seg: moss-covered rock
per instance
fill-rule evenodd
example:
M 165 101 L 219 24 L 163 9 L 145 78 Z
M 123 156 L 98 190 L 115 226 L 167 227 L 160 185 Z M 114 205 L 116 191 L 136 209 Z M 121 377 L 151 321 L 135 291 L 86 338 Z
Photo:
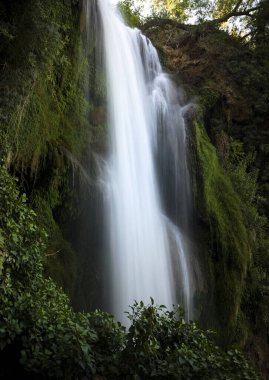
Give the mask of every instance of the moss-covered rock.
M 214 276 L 214 289 L 217 317 L 220 324 L 226 328 L 222 338 L 228 341 L 234 339 L 233 336 L 237 327 L 237 322 L 240 315 L 240 307 L 246 273 L 251 255 L 249 241 L 244 219 L 241 208 L 241 199 L 235 190 L 232 182 L 228 174 L 221 165 L 215 148 L 210 141 L 202 124 L 195 121 L 195 128 L 198 162 L 198 173 L 202 187 L 202 197 L 204 205 L 204 220 L 208 225 L 210 232 L 211 245 L 209 254 Z

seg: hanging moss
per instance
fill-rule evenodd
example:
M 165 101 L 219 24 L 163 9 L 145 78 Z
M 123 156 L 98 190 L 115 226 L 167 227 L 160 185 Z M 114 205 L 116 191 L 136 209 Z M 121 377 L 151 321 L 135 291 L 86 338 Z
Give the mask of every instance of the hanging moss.
M 17 168 L 24 169 L 30 167 L 33 175 L 37 172 L 42 161 L 53 147 L 61 146 L 78 155 L 83 150 L 87 134 L 87 130 L 90 127 L 86 115 L 90 109 L 90 105 L 84 97 L 83 90 L 80 88 L 78 74 L 74 75 L 74 69 L 71 61 L 68 61 L 59 68 L 55 67 L 51 68 L 45 73 L 39 73 L 32 86 L 31 90 L 25 99 L 23 103 L 19 105 L 11 118 L 10 124 L 7 131 L 7 140 L 13 155 L 12 160 Z M 58 70 L 62 70 L 61 83 L 58 83 Z M 83 65 L 75 68 L 82 73 Z
M 203 196 L 205 208 L 205 218 L 210 227 L 211 241 L 211 260 L 213 264 L 214 271 L 215 295 L 217 310 L 217 316 L 222 326 L 226 328 L 225 333 L 227 341 L 231 340 L 236 330 L 239 334 L 241 329 L 238 326 L 240 312 L 240 306 L 246 272 L 250 258 L 250 252 L 248 236 L 243 217 L 241 200 L 235 190 L 229 176 L 221 166 L 215 148 L 211 143 L 204 128 L 200 123 L 196 122 L 195 127 L 198 159 L 203 188 Z M 237 338 L 242 339 L 242 336 Z
M 1 64 L 0 83 L 4 96 L 0 94 L 0 155 L 20 180 L 20 188 L 27 193 L 37 214 L 40 225 L 46 228 L 49 234 L 49 242 L 46 254 L 46 274 L 51 276 L 71 295 L 76 273 L 76 264 L 75 253 L 64 235 L 68 222 L 72 223 L 72 218 L 77 211 L 71 210 L 75 203 L 72 198 L 71 206 L 65 204 L 65 197 L 72 192 L 72 176 L 76 170 L 79 176 L 84 173 L 82 159 L 92 147 L 91 143 L 103 145 L 100 140 L 104 139 L 104 128 L 98 128 L 99 124 L 103 124 L 104 117 L 98 120 L 97 125 L 92 125 L 90 116 L 95 114 L 94 97 L 89 97 L 85 85 L 95 91 L 100 103 L 104 89 L 103 71 L 98 67 L 98 79 L 95 79 L 94 59 L 90 56 L 93 49 L 86 48 L 83 34 L 79 30 L 79 5 L 70 0 L 52 1 L 30 0 L 9 2 L 4 0 L 1 11 L 6 23 L 12 32 L 12 38 L 7 40 L 0 50 L 4 55 L 0 57 Z
M 5 47 L 5 61 L 3 65 L 4 69 L 0 77 L 0 81 L 5 97 L 0 96 L 0 124 L 2 133 L 1 141 L 6 148 L 1 155 L 8 155 L 8 162 L 20 172 L 30 172 L 35 176 L 40 167 L 50 153 L 59 146 L 63 147 L 78 157 L 82 152 L 90 132 L 89 113 L 92 109 L 92 105 L 84 92 L 84 83 L 89 64 L 85 53 L 81 36 L 78 29 L 79 13 L 78 8 L 75 9 L 69 1 L 47 2 L 28 0 L 22 4 L 18 1 L 3 6 L 3 12 L 7 24 L 12 26 L 14 30 L 14 37 Z

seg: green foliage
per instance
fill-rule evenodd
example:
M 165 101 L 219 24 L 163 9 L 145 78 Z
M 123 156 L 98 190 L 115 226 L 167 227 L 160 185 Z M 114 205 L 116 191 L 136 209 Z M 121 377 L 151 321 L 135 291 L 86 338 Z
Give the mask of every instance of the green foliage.
M 10 275 L 19 280 L 30 281 L 36 274 L 40 273 L 42 264 L 40 257 L 40 253 L 44 248 L 44 242 L 46 234 L 43 230 L 39 230 L 35 223 L 35 215 L 34 211 L 27 207 L 25 194 L 21 196 L 12 179 L 6 172 L 6 168 L 0 167 L 1 185 L 0 184 L 1 199 L 0 214 L 2 230 L 1 231 L 1 242 L 2 252 L 4 259 L 2 275 Z
M 251 264 L 247 274 L 246 286 L 244 288 L 242 303 L 241 307 L 249 325 L 256 334 L 267 334 L 269 330 L 269 283 L 268 279 L 269 271 L 269 240 L 267 234 L 268 221 L 266 217 L 260 214 L 259 210 L 264 203 L 264 199 L 258 194 L 258 188 L 257 183 L 258 173 L 257 169 L 253 168 L 254 157 L 250 155 L 246 156 L 241 149 L 241 144 L 237 141 L 231 138 L 231 157 L 226 165 L 228 169 L 235 188 L 241 199 L 242 211 L 249 236 L 249 240 L 251 245 L 252 255 Z
M 64 189 L 59 185 L 53 190 L 50 184 L 47 189 L 45 186 L 42 190 L 34 190 L 31 195 L 31 203 L 38 215 L 38 223 L 41 228 L 45 228 L 49 236 L 47 246 L 45 252 L 45 260 L 44 264 L 45 274 L 49 276 L 59 285 L 63 287 L 65 291 L 71 296 L 72 295 L 77 273 L 77 262 L 75 253 L 72 248 L 70 243 L 65 239 L 59 226 L 56 222 L 52 210 L 57 206 L 62 206 L 62 200 L 64 197 Z M 59 189 L 62 189 L 62 194 L 59 194 Z M 61 202 L 55 205 L 56 200 L 54 198 L 58 199 L 57 202 Z
M 196 133 L 197 149 L 202 179 L 206 218 L 210 226 L 211 236 L 212 241 L 211 246 L 212 251 L 211 256 L 213 261 L 215 276 L 215 292 L 218 311 L 222 326 L 226 326 L 229 330 L 225 330 L 226 339 L 229 341 L 233 335 L 237 318 L 243 290 L 244 281 L 250 258 L 250 245 L 242 209 L 244 204 L 236 192 L 229 176 L 220 165 L 216 150 L 209 140 L 203 127 L 197 123 L 196 126 Z
M 262 2 L 261 0 L 261 7 L 255 15 L 252 24 L 253 33 L 255 42 L 259 47 L 264 46 L 268 46 L 268 33 L 269 7 L 269 3 L 267 0 L 263 0 Z M 263 55 L 269 52 L 263 51 Z
M 87 315 L 89 323 L 96 333 L 96 339 L 92 346 L 97 373 L 103 376 L 104 379 L 117 379 L 121 378 L 125 364 L 122 357 L 122 352 L 125 348 L 126 336 L 126 329 L 110 315 L 99 310 L 97 310 Z
M 0 99 L 3 116 L 0 120 L 2 128 L 5 132 L 6 151 L 9 155 L 8 159 L 17 169 L 26 172 L 30 167 L 32 174 L 36 174 L 40 166 L 44 164 L 47 156 L 60 147 L 62 151 L 66 149 L 78 155 L 84 147 L 85 139 L 89 125 L 86 119 L 89 110 L 89 106 L 84 94 L 84 89 L 82 85 L 86 68 L 86 61 L 83 57 L 81 41 L 77 31 L 75 30 L 71 4 L 63 1 L 57 2 L 45 2 L 28 0 L 24 5 L 16 1 L 6 13 L 5 17 L 13 26 L 15 34 L 14 40 L 4 46 L 3 76 L 0 82 L 8 95 Z
M 5 36 L 4 42 L 0 47 L 0 62 L 1 66 L 0 83 L 2 90 L 0 96 L 0 155 L 12 171 L 16 172 L 20 179 L 21 188 L 31 194 L 30 199 L 33 207 L 37 213 L 39 226 L 45 227 L 50 236 L 46 252 L 46 271 L 71 294 L 75 280 L 76 264 L 73 250 L 63 235 L 63 226 L 59 226 L 59 214 L 67 213 L 64 201 L 71 192 L 70 175 L 79 165 L 77 164 L 94 131 L 90 124 L 89 112 L 92 111 L 92 105 L 87 97 L 84 85 L 85 78 L 90 76 L 90 63 L 85 53 L 82 38 L 78 31 L 79 7 L 73 6 L 71 1 L 44 1 L 27 0 L 23 2 L 17 1 L 2 1 L 0 11 L 7 29 L 12 35 L 12 39 Z M 61 206 L 62 211 L 56 214 Z
M 255 6 L 263 1 L 248 0 L 244 0 L 240 1 L 236 0 L 218 0 L 214 1 L 196 0 L 190 0 L 190 8 L 200 22 L 216 19 L 223 17 L 227 15 L 246 12 L 251 9 Z
M 213 342 L 208 334 L 198 329 L 195 323 L 185 324 L 180 308 L 167 312 L 163 306 L 156 307 L 153 302 L 149 305 L 135 303 L 128 315 L 131 325 L 128 332 L 108 314 L 98 311 L 89 314 L 75 313 L 69 305 L 68 297 L 49 279 L 43 277 L 43 264 L 45 243 L 47 236 L 44 231 L 37 227 L 35 214 L 27 205 L 25 196 L 20 196 L 13 178 L 9 175 L 4 167 L 0 167 L 0 212 L 1 232 L 0 245 L 1 249 L 0 296 L 0 357 L 7 354 L 7 350 L 11 347 L 16 351 L 20 361 L 20 367 L 14 357 L 12 368 L 5 368 L 5 361 L 0 371 L 9 371 L 14 376 L 19 377 L 23 369 L 27 371 L 29 379 L 33 373 L 41 374 L 45 378 L 50 377 L 68 380 L 86 377 L 101 376 L 105 379 L 144 379 L 150 377 L 154 379 L 165 378 L 174 379 L 212 379 L 214 375 L 219 379 L 260 379 L 239 351 L 222 352 Z M 17 368 L 17 372 L 13 372 L 13 367 Z
M 134 304 L 128 316 L 131 322 L 131 326 L 127 335 L 126 347 L 123 353 L 123 363 L 126 363 L 123 372 L 127 378 L 138 379 L 152 378 L 155 379 L 165 378 L 174 379 L 220 379 L 257 379 L 255 372 L 249 365 L 240 352 L 236 350 L 232 350 L 225 353 L 215 345 L 211 337 L 212 333 L 208 331 L 205 332 L 199 329 L 194 322 L 186 323 L 184 320 L 181 308 L 176 308 L 172 311 L 167 311 L 164 306 L 155 307 L 152 299 L 151 305 L 145 306 L 142 302 Z
M 212 265 L 215 276 L 215 297 L 220 300 L 220 308 L 217 300 L 218 316 L 222 326 L 227 324 L 226 318 L 228 313 L 228 323 L 229 329 L 224 332 L 222 342 L 233 341 L 246 345 L 252 338 L 255 342 L 255 336 L 267 336 L 269 329 L 268 311 L 269 299 L 268 267 L 269 257 L 269 242 L 267 234 L 268 219 L 260 213 L 265 200 L 258 193 L 258 172 L 253 164 L 257 156 L 250 153 L 246 155 L 243 149 L 243 144 L 239 141 L 230 137 L 223 131 L 218 134 L 223 137 L 217 139 L 218 153 L 222 161 L 222 166 L 220 165 L 217 154 L 201 126 L 196 125 L 197 148 L 202 171 L 204 199 L 206 210 L 206 218 L 210 225 L 212 241 Z M 235 261 L 231 261 L 228 250 L 236 254 L 241 264 L 241 269 Z M 230 314 L 233 309 L 235 313 Z M 215 182 L 219 182 L 218 187 Z
M 190 7 L 191 1 L 189 0 L 152 0 L 151 3 L 151 7 L 152 15 L 153 17 L 166 18 L 170 18 L 176 20 L 180 22 L 184 22 L 187 21 L 189 15 L 188 11 Z
M 210 26 L 224 30 L 231 35 L 245 37 L 252 41 L 256 40 L 257 35 L 261 32 L 262 38 L 267 34 L 268 18 L 268 0 L 218 0 L 214 1 L 200 0 L 150 0 L 151 12 L 150 17 L 153 18 L 171 19 L 177 22 Z
M 96 333 L 89 325 L 89 316 L 82 314 L 75 314 L 70 307 L 68 297 L 49 279 L 45 279 L 43 275 L 43 264 L 46 235 L 44 231 L 38 228 L 36 224 L 36 214 L 26 205 L 26 196 L 20 196 L 13 179 L 7 174 L 5 168 L 0 167 L 0 175 L 2 184 L 0 188 L 2 239 L 3 266 L 1 274 L 0 309 L 0 346 L 2 350 L 13 344 L 19 349 L 21 366 L 28 370 L 66 379 L 80 378 L 84 375 L 90 375 L 95 372 L 94 353 L 91 344 L 98 341 Z M 103 314 L 103 326 L 107 317 Z
M 119 2 L 118 6 L 121 13 L 127 25 L 131 27 L 139 27 L 141 20 L 141 7 L 135 7 L 133 1 L 131 0 L 124 0 Z

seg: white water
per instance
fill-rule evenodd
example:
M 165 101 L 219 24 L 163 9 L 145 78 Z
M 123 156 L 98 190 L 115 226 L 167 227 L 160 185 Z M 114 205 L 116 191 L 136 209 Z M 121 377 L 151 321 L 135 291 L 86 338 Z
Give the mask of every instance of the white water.
M 108 122 L 110 130 L 110 154 L 106 161 L 104 181 L 107 192 L 107 203 L 109 246 L 110 250 L 107 265 L 108 269 L 106 290 L 110 305 L 110 310 L 120 321 L 127 322 L 124 313 L 135 300 L 148 303 L 151 297 L 159 304 L 164 304 L 170 308 L 179 301 L 185 305 L 187 317 L 191 312 L 191 300 L 192 294 L 188 255 L 184 247 L 182 235 L 172 221 L 165 216 L 165 206 L 161 204 L 160 186 L 163 170 L 165 170 L 165 157 L 166 151 L 170 158 L 173 193 L 179 193 L 184 205 L 178 209 L 185 224 L 187 219 L 189 177 L 188 179 L 185 148 L 186 142 L 185 126 L 179 101 L 179 94 L 167 75 L 163 73 L 157 53 L 151 42 L 138 31 L 126 27 L 115 9 L 112 9 L 107 0 L 98 0 L 98 4 L 103 31 L 106 70 L 108 87 Z M 156 173 L 159 152 L 160 177 Z M 177 299 L 178 287 L 180 287 L 181 299 Z M 178 271 L 172 266 L 179 265 Z M 175 220 L 178 214 L 176 209 Z

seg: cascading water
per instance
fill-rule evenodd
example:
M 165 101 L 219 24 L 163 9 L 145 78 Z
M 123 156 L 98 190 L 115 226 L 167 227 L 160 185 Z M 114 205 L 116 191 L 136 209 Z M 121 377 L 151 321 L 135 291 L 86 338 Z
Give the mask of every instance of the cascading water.
M 184 121 L 179 103 L 179 93 L 167 75 L 163 73 L 156 50 L 148 39 L 138 30 L 127 27 L 115 9 L 113 10 L 107 0 L 98 0 L 98 4 L 104 39 L 104 44 L 108 99 L 108 122 L 110 134 L 110 154 L 106 160 L 102 181 L 106 190 L 106 210 L 109 239 L 109 254 L 107 263 L 106 286 L 108 308 L 119 320 L 126 322 L 124 313 L 135 300 L 149 302 L 151 297 L 159 304 L 164 304 L 169 307 L 178 302 L 183 303 L 188 319 L 192 312 L 192 296 L 193 288 L 188 249 L 178 225 L 186 232 L 189 209 L 189 181 L 186 158 L 186 137 Z M 162 195 L 169 199 L 169 195 L 177 201 L 173 202 L 175 210 L 169 213 L 170 203 L 163 200 Z M 166 179 L 167 189 L 163 184 Z

